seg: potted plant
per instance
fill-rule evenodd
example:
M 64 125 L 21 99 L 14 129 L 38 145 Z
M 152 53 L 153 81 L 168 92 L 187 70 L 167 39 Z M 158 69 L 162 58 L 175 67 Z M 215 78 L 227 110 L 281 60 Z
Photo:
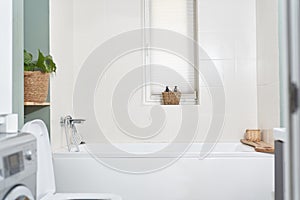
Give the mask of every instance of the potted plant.
M 56 65 L 50 55 L 46 56 L 44 56 L 42 52 L 38 49 L 38 59 L 34 62 L 32 54 L 24 50 L 24 101 L 27 102 L 34 102 L 41 103 L 46 101 L 48 95 L 49 81 L 49 77 L 50 73 L 56 72 Z

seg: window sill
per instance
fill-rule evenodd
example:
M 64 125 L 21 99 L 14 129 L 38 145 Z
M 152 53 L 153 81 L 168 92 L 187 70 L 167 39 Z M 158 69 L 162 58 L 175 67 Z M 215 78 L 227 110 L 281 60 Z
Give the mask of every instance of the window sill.
M 146 103 L 144 104 L 155 105 L 170 106 L 174 106 L 191 105 L 199 105 L 199 102 L 197 97 L 197 93 L 196 92 L 193 94 L 181 94 L 180 104 L 178 105 L 164 105 L 163 103 L 162 94 L 153 94 L 148 98 L 147 96 L 144 102 Z

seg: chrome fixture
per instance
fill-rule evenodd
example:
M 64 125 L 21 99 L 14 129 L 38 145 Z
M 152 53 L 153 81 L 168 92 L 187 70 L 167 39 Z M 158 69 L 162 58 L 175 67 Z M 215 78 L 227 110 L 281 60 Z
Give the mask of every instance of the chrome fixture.
M 79 152 L 79 144 L 83 144 L 82 138 L 80 134 L 79 134 L 75 125 L 84 123 L 87 120 L 83 119 L 74 119 L 69 115 L 65 117 L 61 117 L 60 123 L 62 128 L 63 126 L 66 138 L 67 146 L 70 153 L 72 151 Z

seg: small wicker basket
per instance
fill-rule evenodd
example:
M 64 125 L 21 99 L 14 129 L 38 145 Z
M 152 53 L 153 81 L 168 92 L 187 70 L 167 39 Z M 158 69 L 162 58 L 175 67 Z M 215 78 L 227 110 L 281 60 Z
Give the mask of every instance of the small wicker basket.
M 36 102 L 41 103 L 46 101 L 48 95 L 49 79 L 49 73 L 43 73 L 39 71 L 25 71 L 24 74 L 24 102 Z
M 245 139 L 249 141 L 256 142 L 260 142 L 261 140 L 261 133 L 260 129 L 247 129 L 245 133 Z
M 164 105 L 179 105 L 181 96 L 181 93 L 179 92 L 162 92 L 163 102 Z

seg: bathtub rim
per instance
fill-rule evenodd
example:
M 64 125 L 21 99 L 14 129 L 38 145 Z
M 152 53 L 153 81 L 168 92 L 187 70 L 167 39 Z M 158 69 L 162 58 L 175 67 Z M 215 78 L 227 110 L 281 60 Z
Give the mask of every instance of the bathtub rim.
M 275 154 L 256 152 L 252 147 L 239 143 L 217 143 L 213 150 L 209 153 L 203 157 L 201 157 L 200 152 L 193 150 L 204 143 L 193 143 L 191 146 L 184 154 L 176 152 L 165 152 L 158 155 L 160 156 L 154 155 L 156 156 L 151 156 L 151 152 L 150 154 L 145 153 L 141 154 L 130 154 L 130 156 L 126 156 L 118 154 L 113 152 L 92 154 L 86 149 L 86 145 L 80 145 L 80 152 L 68 152 L 67 148 L 65 147 L 58 149 L 54 149 L 53 154 L 54 158 L 91 158 L 95 159 L 95 157 L 108 158 L 122 158 L 126 159 L 131 158 L 198 158 L 196 159 L 205 158 L 273 158 Z M 157 145 L 161 144 L 165 145 L 167 143 L 119 143 L 122 145 Z M 235 151 L 220 151 L 221 145 L 226 146 L 235 146 Z M 91 143 L 90 145 L 100 144 L 103 145 L 108 145 L 101 143 Z M 218 149 L 218 151 L 215 150 Z

